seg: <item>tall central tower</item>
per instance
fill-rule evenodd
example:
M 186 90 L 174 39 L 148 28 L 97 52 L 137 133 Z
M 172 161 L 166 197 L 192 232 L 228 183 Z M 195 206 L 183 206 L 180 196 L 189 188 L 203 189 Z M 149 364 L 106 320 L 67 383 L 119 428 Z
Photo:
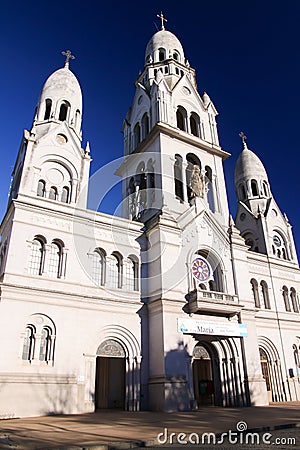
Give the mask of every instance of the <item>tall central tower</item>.
M 136 90 L 132 104 L 123 123 L 125 160 L 117 172 L 123 179 L 123 213 L 126 218 L 140 221 L 144 224 L 142 240 L 142 295 L 148 317 L 148 334 L 143 341 L 150 344 L 144 354 L 146 358 L 149 351 L 149 370 L 148 379 L 150 408 L 168 410 L 178 408 L 175 392 L 182 398 L 180 409 L 190 409 L 190 374 L 187 368 L 184 355 L 187 347 L 193 352 L 194 340 L 190 337 L 185 339 L 177 328 L 178 317 L 186 317 L 185 306 L 191 291 L 196 297 L 200 295 L 197 289 L 214 291 L 215 298 L 236 298 L 230 256 L 230 246 L 228 234 L 229 215 L 222 161 L 230 155 L 220 147 L 216 121 L 217 111 L 207 92 L 200 96 L 197 87 L 195 70 L 190 66 L 180 42 L 176 36 L 162 26 L 161 30 L 155 33 L 146 46 L 144 69 L 135 82 Z M 211 277 L 199 285 L 192 276 L 192 263 L 201 257 L 211 269 Z M 209 304 L 204 314 L 209 321 L 210 314 L 223 316 L 222 305 L 215 303 L 213 307 Z M 185 360 L 177 366 L 171 355 L 177 354 Z M 235 314 L 238 308 L 234 305 L 230 314 Z
M 123 123 L 125 160 L 118 172 L 123 178 L 123 215 L 128 218 L 146 221 L 156 212 L 166 210 L 176 217 L 197 204 L 212 213 L 217 221 L 225 227 L 228 223 L 228 208 L 222 163 L 229 155 L 220 148 L 216 120 L 217 110 L 207 93 L 200 95 L 197 89 L 196 75 L 185 56 L 183 48 L 177 36 L 163 28 L 154 34 L 146 46 L 144 69 L 135 82 L 136 90 L 132 104 Z

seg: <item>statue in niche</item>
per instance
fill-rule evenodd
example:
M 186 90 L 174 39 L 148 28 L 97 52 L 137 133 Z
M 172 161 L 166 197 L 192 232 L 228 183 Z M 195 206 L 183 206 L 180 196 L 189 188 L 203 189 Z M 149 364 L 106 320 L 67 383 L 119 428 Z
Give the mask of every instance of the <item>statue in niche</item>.
M 203 198 L 204 194 L 204 187 L 205 183 L 204 176 L 201 172 L 199 165 L 194 164 L 191 173 L 190 179 L 189 186 L 191 190 L 191 198 L 196 197 Z

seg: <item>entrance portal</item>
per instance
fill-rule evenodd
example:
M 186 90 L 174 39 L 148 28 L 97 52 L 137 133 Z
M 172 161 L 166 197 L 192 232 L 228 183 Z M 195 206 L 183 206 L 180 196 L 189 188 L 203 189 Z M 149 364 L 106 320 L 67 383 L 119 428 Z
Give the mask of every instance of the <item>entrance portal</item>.
M 117 341 L 107 340 L 100 345 L 97 352 L 96 365 L 95 401 L 95 409 L 125 409 L 125 381 L 126 377 L 125 358 L 125 353 L 123 348 Z
M 205 347 L 201 345 L 197 345 L 194 349 L 193 356 L 194 357 L 193 364 L 193 369 L 194 391 L 196 401 L 198 406 L 211 405 L 215 405 L 215 386 L 213 368 L 212 361 L 210 355 Z

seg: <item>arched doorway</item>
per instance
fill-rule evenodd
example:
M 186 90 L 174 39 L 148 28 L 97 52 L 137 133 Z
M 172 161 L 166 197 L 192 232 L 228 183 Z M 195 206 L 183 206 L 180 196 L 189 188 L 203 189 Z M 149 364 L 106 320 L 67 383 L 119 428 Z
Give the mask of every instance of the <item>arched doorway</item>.
M 264 346 L 260 346 L 259 350 L 261 366 L 263 377 L 265 380 L 268 394 L 268 398 L 270 402 L 283 402 L 287 401 L 287 398 L 281 368 L 280 359 L 278 353 L 276 349 L 271 342 L 265 339 Z
M 204 406 L 219 405 L 221 396 L 220 389 L 220 382 L 219 363 L 217 355 L 215 355 L 212 349 L 200 343 L 195 346 L 193 353 L 193 360 L 192 367 L 193 373 L 194 393 L 197 406 Z
M 124 349 L 120 343 L 111 339 L 107 339 L 98 348 L 97 352 L 96 365 L 95 399 L 95 409 L 125 409 L 125 394 L 126 372 L 126 366 L 125 353 Z

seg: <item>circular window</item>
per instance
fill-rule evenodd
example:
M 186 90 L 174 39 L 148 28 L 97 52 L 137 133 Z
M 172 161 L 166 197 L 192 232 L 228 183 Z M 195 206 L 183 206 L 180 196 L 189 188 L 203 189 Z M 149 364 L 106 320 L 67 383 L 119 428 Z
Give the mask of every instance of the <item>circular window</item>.
M 192 273 L 194 278 L 199 281 L 204 282 L 208 280 L 210 278 L 211 274 L 211 270 L 206 260 L 202 258 L 199 257 L 195 259 L 194 260 L 192 264 Z

